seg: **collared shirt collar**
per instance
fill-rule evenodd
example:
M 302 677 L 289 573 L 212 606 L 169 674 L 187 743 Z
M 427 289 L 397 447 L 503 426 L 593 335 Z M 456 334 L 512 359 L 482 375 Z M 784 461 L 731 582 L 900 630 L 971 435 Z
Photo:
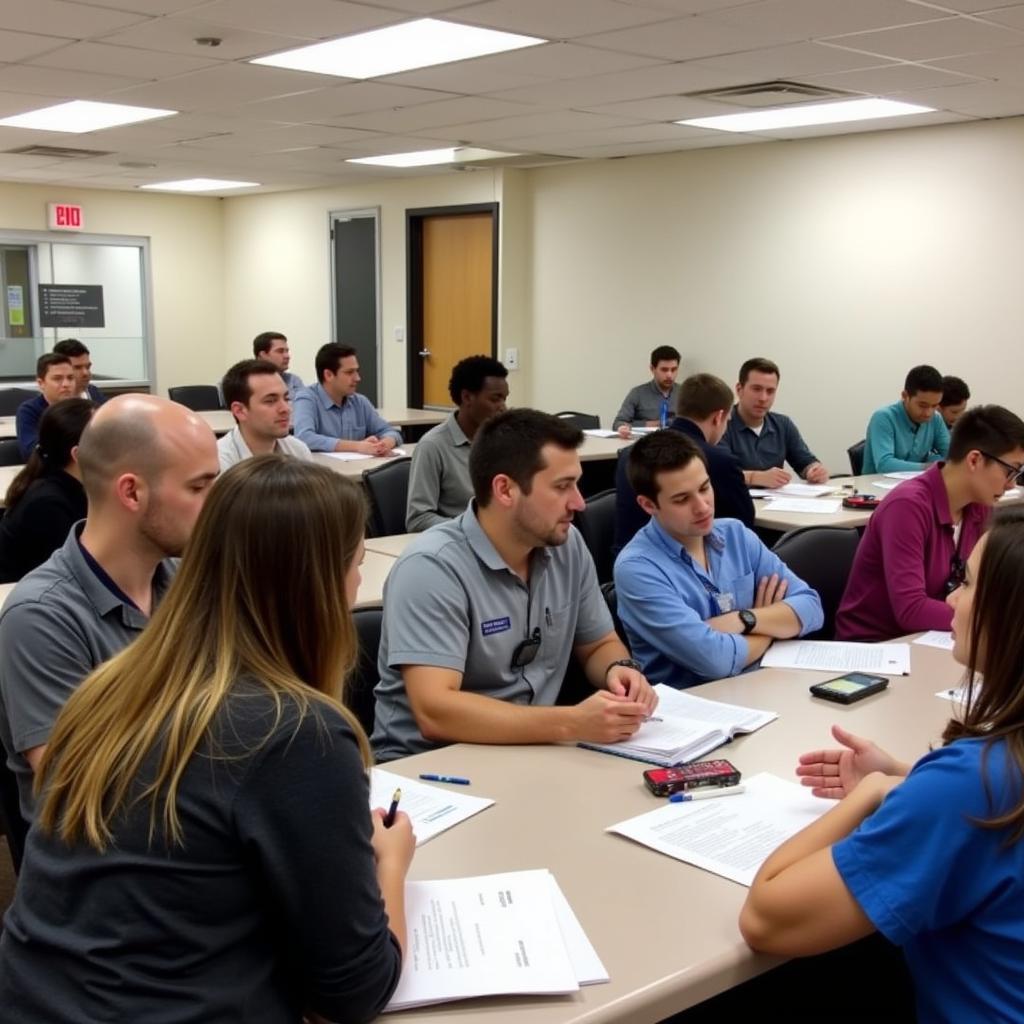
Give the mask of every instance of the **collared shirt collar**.
M 247 460 L 253 457 L 253 454 L 246 442 L 238 425 L 229 433 L 230 442 L 239 461 Z M 273 452 L 279 454 L 285 454 L 279 441 L 275 438 Z
M 652 516 L 646 528 L 652 540 L 667 553 L 697 567 L 691 556 L 682 545 L 666 531 L 656 519 Z M 709 533 L 705 538 L 705 544 L 717 553 L 721 553 L 725 547 L 725 539 L 724 534 L 716 522 Z
M 652 376 L 648 382 L 647 382 L 652 391 L 662 400 L 671 398 L 672 393 L 676 386 L 674 383 L 670 388 L 667 394 L 661 390 L 654 378 Z
M 773 415 L 770 411 L 766 413 L 762 422 L 761 431 L 760 435 L 756 434 L 753 428 L 746 424 L 740 415 L 738 403 L 733 406 L 732 413 L 730 417 L 730 424 L 734 423 L 739 430 L 747 430 L 756 436 L 764 437 L 766 433 L 769 434 L 775 433 L 777 429 Z
M 341 403 L 335 402 L 333 398 L 328 394 L 322 384 L 318 380 L 313 389 L 319 402 L 323 409 L 327 410 L 334 408 L 342 409 L 350 396 L 343 398 Z
M 458 447 L 471 444 L 470 440 L 465 434 L 457 420 L 455 412 L 452 412 L 445 423 L 446 430 L 449 436 L 449 440 L 453 447 Z
M 479 560 L 490 569 L 497 571 L 505 571 L 516 575 L 496 549 L 477 518 L 475 499 L 471 499 L 465 512 L 460 515 L 458 521 L 470 547 Z M 551 557 L 549 547 L 534 548 L 531 557 L 531 562 L 542 568 L 546 566 Z M 531 564 L 531 581 L 533 578 L 533 564 Z

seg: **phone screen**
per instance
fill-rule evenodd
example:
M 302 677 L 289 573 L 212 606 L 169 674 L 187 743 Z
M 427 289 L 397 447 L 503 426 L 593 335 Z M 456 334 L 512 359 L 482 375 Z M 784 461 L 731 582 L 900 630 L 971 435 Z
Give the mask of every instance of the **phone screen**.
M 869 681 L 861 682 L 848 678 L 843 678 L 830 681 L 824 684 L 822 688 L 838 693 L 848 694 L 857 692 L 870 684 Z

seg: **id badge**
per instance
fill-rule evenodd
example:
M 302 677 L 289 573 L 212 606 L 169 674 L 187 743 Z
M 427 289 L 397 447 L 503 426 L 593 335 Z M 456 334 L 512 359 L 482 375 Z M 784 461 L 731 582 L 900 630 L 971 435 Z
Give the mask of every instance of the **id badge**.
M 735 610 L 735 600 L 733 594 L 728 592 L 719 592 L 716 596 L 716 601 L 721 615 Z

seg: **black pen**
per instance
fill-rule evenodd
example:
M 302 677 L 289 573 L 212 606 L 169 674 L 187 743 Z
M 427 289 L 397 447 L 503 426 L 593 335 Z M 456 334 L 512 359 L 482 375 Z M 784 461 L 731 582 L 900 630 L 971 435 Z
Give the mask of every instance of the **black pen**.
M 393 825 L 401 796 L 401 789 L 397 788 L 394 792 L 392 801 L 389 809 L 383 820 L 383 824 L 385 828 L 389 828 Z

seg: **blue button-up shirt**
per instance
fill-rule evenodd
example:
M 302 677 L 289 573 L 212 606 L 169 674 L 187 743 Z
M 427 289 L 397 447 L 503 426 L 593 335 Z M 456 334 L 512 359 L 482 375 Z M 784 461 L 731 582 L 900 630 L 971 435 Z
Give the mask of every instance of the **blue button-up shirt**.
M 300 392 L 293 404 L 294 426 L 295 435 L 308 446 L 311 451 L 334 452 L 338 440 L 360 441 L 372 436 L 380 438 L 392 437 L 398 445 L 403 440 L 400 431 L 385 421 L 367 398 L 357 393 L 345 397 L 340 406 L 329 396 L 319 382 Z
M 662 682 L 681 688 L 743 672 L 749 650 L 746 636 L 713 630 L 705 621 L 731 610 L 751 609 L 759 580 L 775 574 L 789 583 L 785 599 L 800 621 L 800 636 L 819 629 L 824 621 L 819 595 L 799 578 L 748 529 L 735 519 L 716 520 L 704 544 L 709 570 L 705 571 L 653 518 L 622 551 L 614 567 L 618 614 L 626 629 L 633 654 L 652 683 Z

